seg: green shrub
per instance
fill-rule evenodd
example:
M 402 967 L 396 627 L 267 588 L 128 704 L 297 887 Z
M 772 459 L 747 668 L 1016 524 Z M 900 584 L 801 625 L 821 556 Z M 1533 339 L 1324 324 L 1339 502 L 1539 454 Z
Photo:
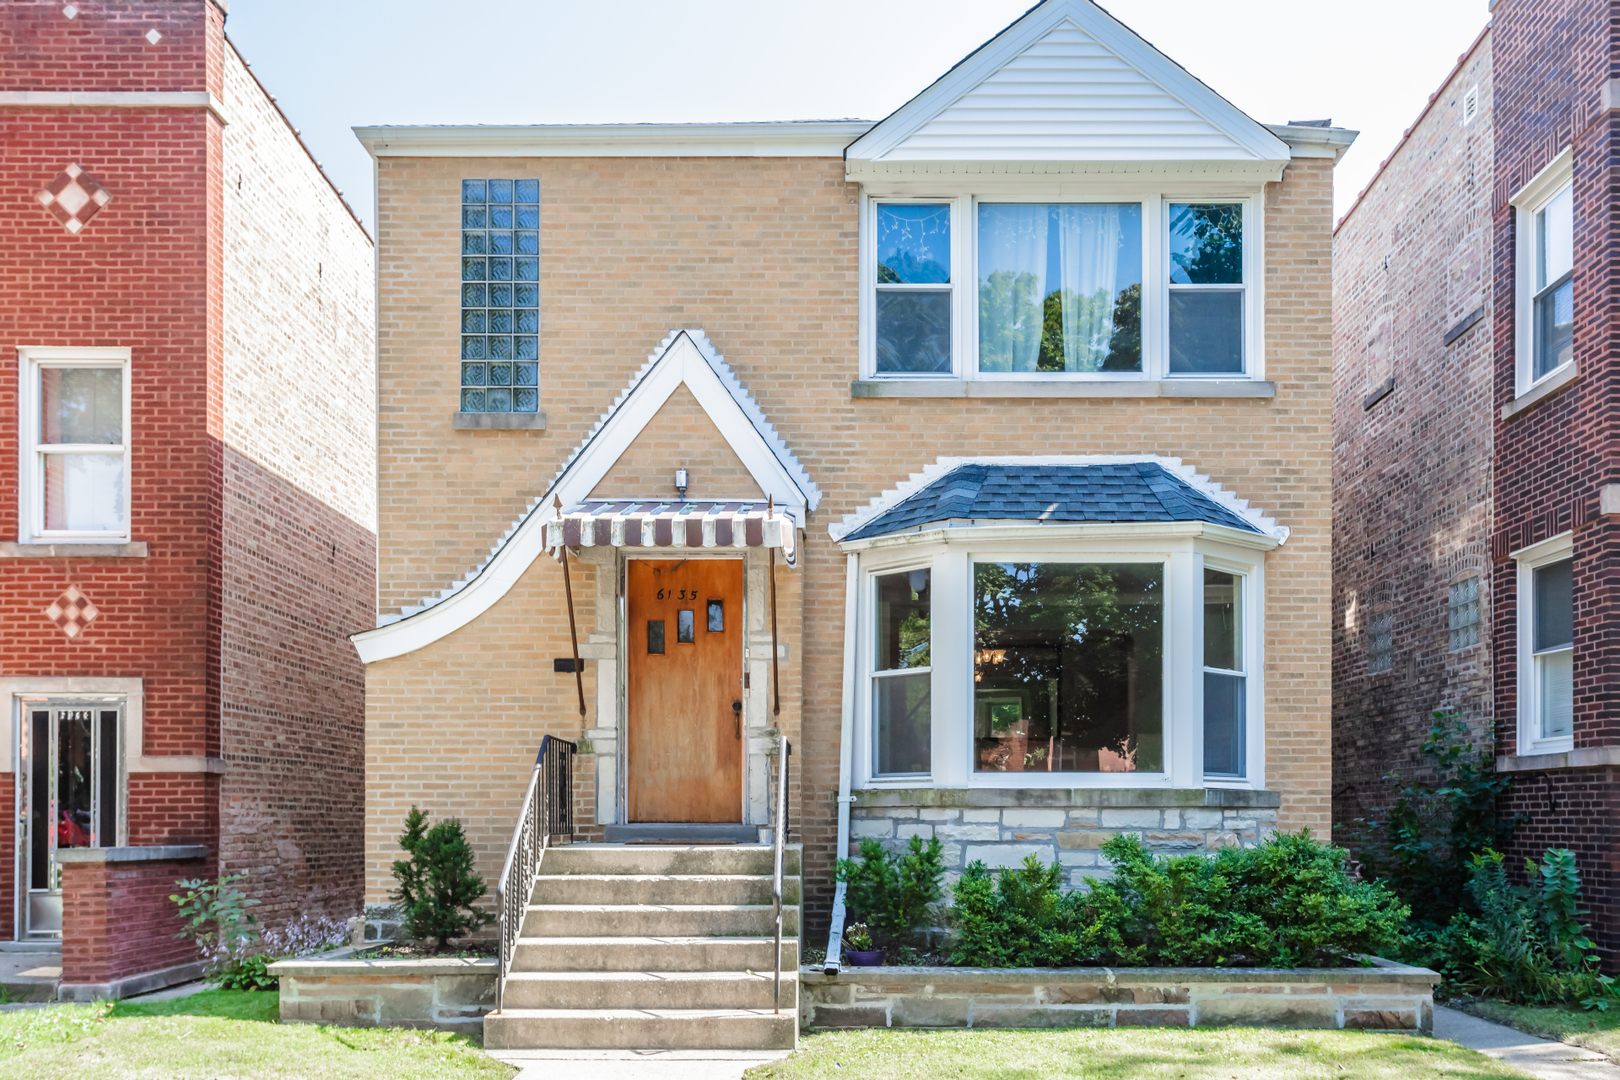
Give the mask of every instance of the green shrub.
M 436 951 L 444 951 L 451 939 L 463 936 L 495 921 L 494 916 L 473 905 L 487 894 L 486 884 L 474 871 L 475 855 L 457 819 L 445 819 L 427 829 L 427 816 L 413 804 L 398 843 L 411 857 L 393 862 L 392 872 L 400 887 L 390 896 L 402 909 L 404 932 L 414 941 L 434 941 Z
M 859 860 L 839 859 L 837 865 L 837 880 L 847 883 L 846 904 L 865 921 L 879 945 L 914 945 L 918 931 L 928 925 L 930 908 L 942 898 L 944 871 L 941 840 L 932 837 L 925 846 L 920 837 L 912 836 L 904 853 L 886 851 L 876 839 L 862 840 Z
M 174 937 L 195 941 L 204 960 L 205 971 L 211 975 L 227 968 L 237 960 L 254 952 L 259 938 L 256 919 L 245 910 L 261 902 L 248 897 L 234 886 L 244 875 L 226 875 L 213 882 L 203 879 L 182 879 L 175 883 L 184 892 L 169 897 L 178 907 L 184 926 Z
M 1358 954 L 1386 952 L 1397 945 L 1409 911 L 1384 886 L 1355 879 L 1347 870 L 1345 851 L 1313 840 L 1307 832 L 1275 835 L 1256 847 L 1169 858 L 1150 854 L 1135 835 L 1117 836 L 1101 849 L 1115 868 L 1112 879 L 1089 879 L 1082 890 L 1062 891 L 1063 869 L 1030 856 L 1021 868 L 994 875 L 981 863 L 972 863 L 956 885 L 952 910 L 952 963 L 977 966 L 1062 966 L 1097 963 L 1115 966 L 1341 966 Z

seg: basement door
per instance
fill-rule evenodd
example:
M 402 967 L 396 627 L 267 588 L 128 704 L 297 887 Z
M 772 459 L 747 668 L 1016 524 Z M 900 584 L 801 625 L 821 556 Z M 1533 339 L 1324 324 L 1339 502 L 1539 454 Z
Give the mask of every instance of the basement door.
M 742 822 L 742 764 L 744 752 L 742 707 L 744 563 L 740 560 L 694 559 L 670 560 L 627 560 L 627 805 L 629 822 Z

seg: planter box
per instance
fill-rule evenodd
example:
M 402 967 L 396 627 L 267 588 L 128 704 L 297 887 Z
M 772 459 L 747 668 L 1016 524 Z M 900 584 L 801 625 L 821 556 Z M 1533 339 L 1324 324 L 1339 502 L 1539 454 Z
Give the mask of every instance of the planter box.
M 1432 990 L 1441 977 L 1433 971 L 1377 959 L 1372 967 L 1322 969 L 1100 968 L 1014 969 L 923 967 L 846 968 L 830 979 L 820 969 L 801 968 L 800 1018 L 802 1027 L 1041 1028 L 1155 1026 L 1246 1026 L 1283 1028 L 1362 1029 L 1431 1033 L 1433 1026 Z
M 449 959 L 295 959 L 275 962 L 268 969 L 280 979 L 280 1019 L 284 1022 L 324 1023 L 358 1027 L 399 1026 L 482 1033 L 482 1017 L 495 1007 L 498 964 L 495 958 Z

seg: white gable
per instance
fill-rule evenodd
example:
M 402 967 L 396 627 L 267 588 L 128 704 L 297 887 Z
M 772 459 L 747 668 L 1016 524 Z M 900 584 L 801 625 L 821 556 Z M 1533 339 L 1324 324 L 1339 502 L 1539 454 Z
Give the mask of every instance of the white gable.
M 534 500 L 491 548 L 489 556 L 460 581 L 393 617 L 384 616 L 378 628 L 350 636 L 365 664 L 418 650 L 469 623 L 495 604 L 546 549 L 545 526 L 556 516 L 555 501 L 571 505 L 585 500 L 678 387 L 688 387 L 765 494 L 800 527 L 819 502 L 820 491 L 701 330 L 674 330 L 665 338 L 563 466 L 544 495 Z
M 846 155 L 858 173 L 862 162 L 1156 162 L 1189 161 L 1287 162 L 1290 152 L 1282 141 L 1087 0 L 1046 0 L 852 145 Z

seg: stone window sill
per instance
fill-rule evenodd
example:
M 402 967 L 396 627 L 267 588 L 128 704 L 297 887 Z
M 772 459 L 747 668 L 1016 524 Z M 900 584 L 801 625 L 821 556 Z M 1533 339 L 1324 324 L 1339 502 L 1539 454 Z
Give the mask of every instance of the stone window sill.
M 545 430 L 547 425 L 545 413 L 477 413 L 457 412 L 452 414 L 454 428 L 458 430 Z
M 1036 808 L 1086 806 L 1137 808 L 1150 807 L 1280 808 L 1280 791 L 1215 787 L 1191 789 L 1147 788 L 980 788 L 872 787 L 853 790 L 854 805 L 862 807 L 921 806 L 948 808 Z
M 209 849 L 203 845 L 165 845 L 60 849 L 56 852 L 56 861 L 66 863 L 132 862 L 195 859 L 206 858 Z
M 1499 772 L 1518 772 L 1584 768 L 1620 765 L 1620 746 L 1605 746 L 1573 749 L 1569 751 L 1526 755 L 1502 755 L 1497 757 L 1495 769 Z
M 148 546 L 146 542 L 118 543 L 111 544 L 95 543 L 22 543 L 0 542 L 0 558 L 148 558 Z
M 1242 380 L 1162 380 L 1035 381 L 1007 380 L 886 379 L 853 381 L 851 385 L 851 398 L 987 398 L 1010 399 L 1085 398 L 1275 398 L 1276 384 L 1270 381 Z
M 1578 366 L 1574 363 L 1569 363 L 1561 370 L 1552 374 L 1501 408 L 1501 419 L 1506 420 L 1529 409 L 1577 379 L 1579 375 Z

